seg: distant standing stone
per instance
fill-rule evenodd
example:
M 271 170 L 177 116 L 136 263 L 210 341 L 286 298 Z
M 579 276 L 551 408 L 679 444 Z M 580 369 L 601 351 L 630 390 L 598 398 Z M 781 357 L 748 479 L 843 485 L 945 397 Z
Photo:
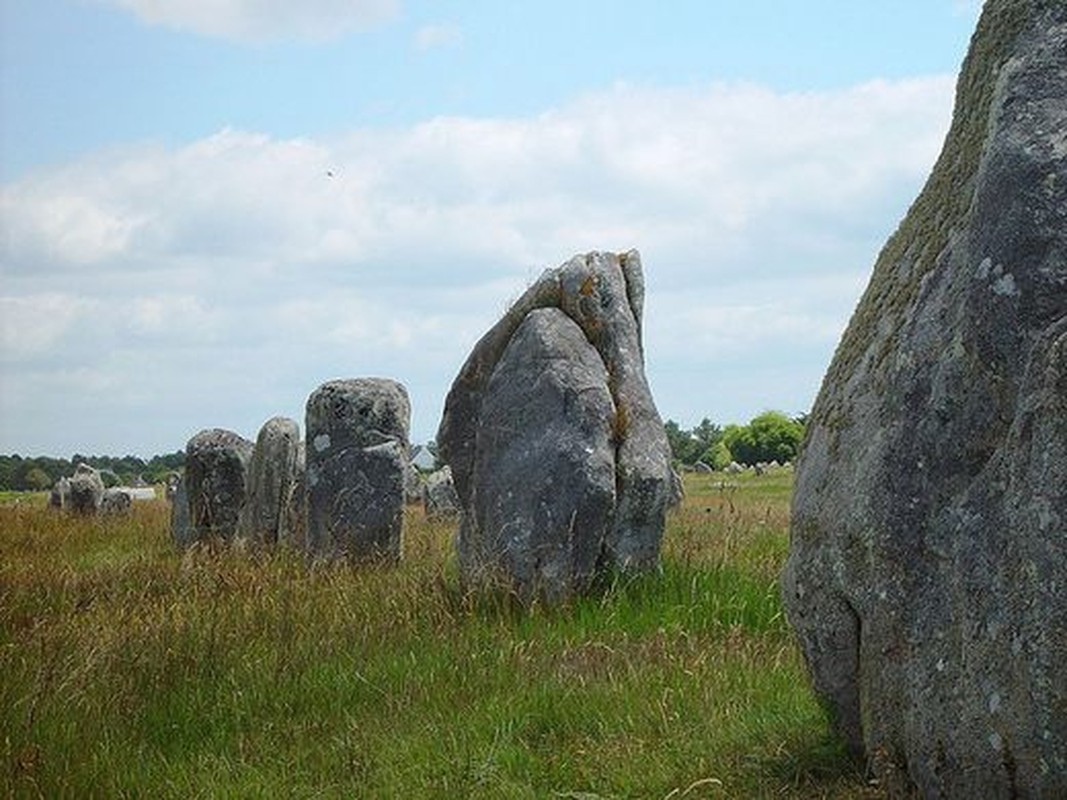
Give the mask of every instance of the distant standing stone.
M 241 509 L 247 498 L 248 471 L 254 448 L 252 443 L 232 431 L 221 429 L 208 429 L 196 434 L 188 443 L 186 449 L 185 486 L 188 496 L 190 517 L 197 541 L 216 537 L 227 541 L 234 538 Z
M 60 477 L 55 483 L 50 493 L 49 502 L 50 506 L 57 509 L 64 510 L 69 507 L 70 491 L 70 480 L 66 477 Z
M 87 464 L 82 463 L 77 465 L 75 472 L 70 481 L 70 493 L 69 497 L 70 509 L 76 513 L 88 515 L 95 514 L 99 509 L 103 500 L 104 492 L 104 487 L 100 472 Z
M 248 484 L 248 498 L 241 510 L 238 525 L 238 536 L 257 544 L 270 546 L 291 539 L 288 509 L 294 486 L 298 478 L 300 437 L 297 422 L 284 417 L 274 417 L 263 425 L 258 435 L 249 469 Z
M 460 510 L 458 496 L 456 492 L 450 468 L 446 466 L 428 475 L 422 488 L 423 507 L 427 517 L 433 517 L 452 516 L 458 514 Z
M 101 513 L 112 515 L 117 515 L 126 514 L 130 512 L 132 505 L 132 498 L 131 494 L 121 489 L 113 488 L 109 488 L 104 491 L 100 507 Z
M 408 461 L 409 444 L 410 404 L 406 390 L 398 382 L 380 377 L 331 381 L 318 388 L 308 399 L 306 413 L 307 457 L 307 545 L 313 557 L 352 560 L 399 560 L 402 549 L 402 521 L 405 471 Z
M 184 476 L 175 474 L 174 481 L 168 480 L 168 495 L 171 501 L 170 529 L 172 540 L 181 548 L 190 547 L 196 540 L 196 533 L 191 520 L 188 495 Z
M 414 504 L 423 500 L 425 484 L 422 476 L 418 468 L 413 462 L 409 460 L 405 470 L 405 499 L 408 504 Z

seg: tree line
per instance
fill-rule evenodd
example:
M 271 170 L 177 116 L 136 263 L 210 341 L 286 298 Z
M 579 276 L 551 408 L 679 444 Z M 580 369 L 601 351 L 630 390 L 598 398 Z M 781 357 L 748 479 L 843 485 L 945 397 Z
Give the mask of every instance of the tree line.
M 755 417 L 746 425 L 731 424 L 721 427 L 706 418 L 688 431 L 672 420 L 666 420 L 665 427 L 673 458 L 679 465 L 692 466 L 700 462 L 719 471 L 734 461 L 745 464 L 793 461 L 798 454 L 806 426 L 806 416 L 790 417 L 779 411 L 767 411 Z M 86 463 L 101 471 L 106 486 L 129 485 L 141 479 L 150 484 L 162 482 L 170 472 L 180 470 L 184 464 L 184 451 L 179 450 L 172 453 L 153 456 L 147 461 L 136 456 L 88 456 L 76 453 L 69 459 L 46 457 L 23 458 L 19 455 L 0 455 L 0 490 L 37 491 L 48 489 L 61 477 L 70 477 L 78 463 Z M 436 458 L 436 447 L 432 441 L 427 447 Z
M 153 456 L 147 461 L 136 456 L 128 455 L 122 457 L 100 456 L 88 456 L 76 453 L 69 459 L 44 456 L 24 458 L 19 455 L 0 455 L 0 490 L 37 491 L 48 489 L 61 477 L 70 477 L 79 463 L 86 463 L 99 470 L 106 486 L 135 484 L 139 479 L 151 484 L 162 482 L 169 473 L 180 469 L 184 463 L 185 452 L 180 450 L 173 453 Z
M 673 458 L 679 465 L 692 466 L 699 462 L 719 471 L 733 462 L 750 465 L 775 461 L 781 464 L 795 460 L 804 437 L 808 415 L 790 417 L 779 411 L 762 412 L 745 425 L 731 424 L 721 427 L 705 418 L 692 429 L 686 430 L 673 420 L 666 420 L 665 427 Z

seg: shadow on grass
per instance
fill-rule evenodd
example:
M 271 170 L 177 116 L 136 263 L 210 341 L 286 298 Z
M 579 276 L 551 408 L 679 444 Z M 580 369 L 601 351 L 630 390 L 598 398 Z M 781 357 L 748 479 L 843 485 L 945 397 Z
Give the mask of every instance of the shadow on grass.
M 807 739 L 784 743 L 774 754 L 760 758 L 755 766 L 764 774 L 770 776 L 781 785 L 805 791 L 805 796 L 819 797 L 839 791 L 845 787 L 853 787 L 856 793 L 849 796 L 868 798 L 881 798 L 883 794 L 876 785 L 870 782 L 864 762 L 850 752 L 843 741 L 829 731 L 817 739 Z

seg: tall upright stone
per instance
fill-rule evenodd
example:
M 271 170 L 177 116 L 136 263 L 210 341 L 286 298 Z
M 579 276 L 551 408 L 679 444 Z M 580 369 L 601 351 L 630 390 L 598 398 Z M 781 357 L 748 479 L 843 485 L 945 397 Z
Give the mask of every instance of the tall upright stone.
M 1060 0 L 987 0 L 958 84 L 954 117 L 942 154 L 921 194 L 883 250 L 817 397 L 796 475 L 790 551 L 782 582 L 784 603 L 820 694 L 832 709 L 838 728 L 856 752 L 865 754 L 892 795 L 918 794 L 930 798 L 1067 798 L 1067 4 Z
M 49 505 L 54 508 L 61 510 L 65 510 L 69 508 L 70 496 L 70 479 L 66 477 L 60 477 L 55 483 L 50 492 L 49 501 Z
M 301 466 L 299 455 L 300 445 L 299 428 L 296 422 L 285 417 L 273 417 L 264 424 L 259 432 L 250 464 L 248 479 L 248 497 L 241 511 L 238 522 L 238 536 L 259 545 L 269 546 L 289 541 L 291 537 L 289 506 Z
M 172 540 L 179 548 L 187 548 L 197 540 L 196 532 L 191 519 L 188 493 L 184 475 L 172 473 L 173 479 L 168 477 L 167 490 L 167 496 L 171 503 L 170 516 L 170 532 Z
M 285 508 L 286 520 L 286 540 L 291 547 L 297 550 L 307 550 L 307 502 L 306 479 L 306 442 L 302 440 L 297 444 L 295 476 L 289 492 Z
M 404 503 L 404 475 L 409 445 L 410 403 L 405 388 L 394 380 L 378 378 L 329 381 L 310 395 L 306 409 L 307 462 L 306 473 L 307 523 L 307 547 L 314 558 L 358 560 L 399 560 L 402 550 L 402 515 Z
M 229 541 L 234 538 L 240 513 L 247 498 L 248 471 L 254 448 L 253 444 L 234 432 L 222 429 L 206 429 L 193 436 L 187 444 L 184 483 L 188 498 L 190 521 L 196 541 L 213 538 Z
M 437 439 L 442 457 L 449 465 L 462 510 L 458 541 L 461 575 L 472 586 L 503 583 L 522 597 L 560 598 L 586 590 L 600 574 L 656 569 L 671 489 L 670 449 L 645 376 L 641 327 L 644 293 L 640 256 L 634 251 L 623 254 L 597 252 L 576 256 L 559 268 L 546 271 L 475 346 L 450 389 Z

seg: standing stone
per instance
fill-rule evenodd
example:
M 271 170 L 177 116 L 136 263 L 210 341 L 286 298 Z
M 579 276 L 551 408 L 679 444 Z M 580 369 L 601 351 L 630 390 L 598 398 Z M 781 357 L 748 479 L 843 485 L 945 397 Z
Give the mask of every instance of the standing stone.
M 796 474 L 790 553 L 783 577 L 783 599 L 819 692 L 853 750 L 865 755 L 891 795 L 943 798 L 1067 798 L 1067 4 L 1059 0 L 988 0 L 959 79 L 953 124 L 931 178 L 881 255 L 817 397 Z
M 87 515 L 95 514 L 100 508 L 104 494 L 104 486 L 99 471 L 84 463 L 78 464 L 69 484 L 69 507 L 76 513 Z
M 471 482 L 470 511 L 462 517 L 459 541 L 459 563 L 466 580 L 476 585 L 499 585 L 527 599 L 540 595 L 551 601 L 587 589 L 596 576 L 597 566 L 611 534 L 615 501 L 615 461 L 611 427 L 614 410 L 603 363 L 576 323 L 558 309 L 539 309 L 529 313 L 512 338 L 487 385 L 476 434 L 478 454 Z
M 295 472 L 285 507 L 287 540 L 288 544 L 296 550 L 307 550 L 307 503 L 306 480 L 306 444 L 302 439 L 297 446 Z
M 132 495 L 128 492 L 118 488 L 109 488 L 104 491 L 101 502 L 100 509 L 101 513 L 112 515 L 120 515 L 129 513 L 132 506 Z
M 259 545 L 270 546 L 291 539 L 288 508 L 298 472 L 299 430 L 296 421 L 283 417 L 274 417 L 266 422 L 259 432 L 249 468 L 247 501 L 242 508 L 238 523 L 238 536 Z
M 173 501 L 177 491 L 178 485 L 182 477 L 180 473 L 176 472 L 170 472 L 165 479 L 165 498 L 169 501 Z
M 184 482 L 188 497 L 190 517 L 197 541 L 216 537 L 227 541 L 234 538 L 241 509 L 247 498 L 248 471 L 254 448 L 253 444 L 232 431 L 220 429 L 208 429 L 196 434 L 187 444 Z
M 308 399 L 306 411 L 307 447 L 307 544 L 311 555 L 327 559 L 370 560 L 399 560 L 402 548 L 401 530 L 404 499 L 404 474 L 407 463 L 410 403 L 404 386 L 390 379 L 367 378 L 331 381 L 318 388 Z
M 521 596 L 559 597 L 586 589 L 594 576 L 616 570 L 656 569 L 672 483 L 669 445 L 644 374 L 641 322 L 644 289 L 639 255 L 633 251 L 622 255 L 596 252 L 574 258 L 559 268 L 547 271 L 476 345 L 450 389 L 437 439 L 444 461 L 449 464 L 463 512 L 458 542 L 461 574 L 470 584 L 506 583 Z M 571 546 L 570 562 L 559 554 Z M 564 487 L 569 479 L 581 483 Z
M 446 466 L 428 475 L 421 491 L 424 510 L 427 517 L 435 517 L 450 516 L 458 514 L 460 510 L 459 502 L 452 477 L 450 468 Z
M 54 508 L 61 510 L 69 509 L 70 495 L 70 480 L 65 477 L 60 477 L 55 483 L 50 493 L 49 500 L 49 505 Z
M 425 485 L 421 473 L 415 464 L 409 460 L 405 469 L 405 501 L 409 504 L 414 504 L 423 501 Z
M 168 496 L 171 502 L 170 528 L 172 540 L 181 548 L 187 548 L 196 541 L 196 532 L 190 516 L 189 499 L 184 476 L 174 473 L 172 482 L 168 477 Z

